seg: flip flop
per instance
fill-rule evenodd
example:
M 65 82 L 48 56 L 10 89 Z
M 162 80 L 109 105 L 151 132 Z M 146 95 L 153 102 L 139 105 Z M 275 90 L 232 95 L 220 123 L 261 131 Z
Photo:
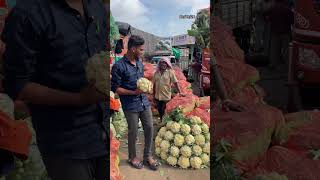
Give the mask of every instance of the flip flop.
M 150 169 L 155 171 L 158 170 L 159 166 L 161 165 L 159 161 L 155 160 L 153 161 L 156 161 L 152 164 L 149 164 L 151 163 L 147 160 L 145 160 L 144 159 L 143 164 L 149 167 Z
M 142 169 L 144 166 L 142 161 L 135 163 L 134 163 L 130 160 L 128 161 L 131 166 L 137 169 Z

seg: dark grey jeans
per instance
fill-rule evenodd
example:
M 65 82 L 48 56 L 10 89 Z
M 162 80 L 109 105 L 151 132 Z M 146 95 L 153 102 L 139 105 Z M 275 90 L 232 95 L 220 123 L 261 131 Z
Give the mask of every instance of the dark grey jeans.
M 46 167 L 48 174 L 51 179 L 52 180 L 107 180 L 107 175 L 109 167 L 109 158 L 106 156 L 101 157 L 92 159 L 84 160 L 72 159 L 68 159 L 60 157 L 55 157 L 51 156 L 49 157 L 43 157 L 43 161 Z
M 124 111 L 125 116 L 128 124 L 128 140 L 129 160 L 135 159 L 136 155 L 136 142 L 138 127 L 139 117 L 140 119 L 143 127 L 145 140 L 144 154 L 144 158 L 150 157 L 152 155 L 152 151 L 153 131 L 153 118 L 152 113 L 150 105 L 149 107 L 144 110 L 145 111 L 138 112 L 134 112 Z

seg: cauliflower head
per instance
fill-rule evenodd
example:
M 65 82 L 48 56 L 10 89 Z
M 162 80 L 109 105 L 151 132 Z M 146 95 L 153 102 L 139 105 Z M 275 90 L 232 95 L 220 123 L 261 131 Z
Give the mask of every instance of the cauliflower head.
M 192 126 L 192 134 L 194 135 L 198 135 L 202 133 L 201 127 L 198 125 L 196 124 Z
M 181 127 L 180 131 L 181 129 L 182 134 L 186 135 L 190 134 L 191 129 L 189 125 L 185 124 L 182 124 Z
M 174 122 L 175 121 L 169 121 L 168 123 L 167 121 L 166 127 L 167 129 L 171 129 L 171 127 Z
M 203 133 L 207 134 L 208 132 L 209 134 L 209 128 L 207 124 L 203 123 L 202 122 L 201 128 Z
M 205 144 L 203 148 L 203 152 L 209 154 L 210 154 L 210 143 L 205 143 Z
M 158 156 L 160 156 L 161 152 L 161 148 L 160 147 L 156 147 L 155 150 L 155 154 Z
M 190 157 L 192 155 L 192 151 L 190 147 L 185 145 L 181 147 L 180 150 L 182 156 L 186 157 Z
M 182 168 L 185 169 L 189 167 L 190 167 L 190 162 L 189 158 L 188 158 L 181 156 L 180 156 L 178 161 L 178 165 Z
M 176 166 L 177 162 L 178 161 L 176 157 L 170 156 L 167 158 L 167 163 L 172 166 Z
M 155 145 L 156 147 L 160 147 L 161 141 L 162 143 L 162 138 L 158 135 L 155 139 Z
M 170 131 L 166 131 L 165 136 L 164 134 L 164 139 L 168 141 L 172 140 L 174 136 L 174 134 Z
M 162 151 L 160 154 L 161 159 L 163 160 L 167 160 L 168 156 L 166 152 Z
M 205 137 L 201 134 L 197 135 L 195 137 L 195 143 L 198 145 L 203 146 L 206 142 L 205 141 Z
M 175 146 L 180 147 L 184 144 L 184 136 L 180 135 L 181 134 L 176 134 L 174 138 L 174 142 Z
M 162 139 L 164 137 L 167 130 L 167 128 L 165 127 L 161 127 L 158 133 L 158 137 L 159 135 Z
M 170 145 L 169 141 L 163 140 L 160 145 L 160 147 L 162 152 L 166 152 L 166 154 L 169 150 Z
M 197 156 L 200 156 L 202 153 L 202 148 L 198 145 L 196 145 L 192 147 L 193 154 Z
M 195 125 L 196 124 L 201 124 L 202 122 L 200 118 L 196 116 L 191 116 L 190 119 L 191 123 Z
M 170 150 L 170 154 L 175 157 L 178 157 L 180 152 L 179 148 L 175 146 L 171 146 Z
M 174 133 L 179 133 L 180 131 L 180 124 L 176 122 L 175 122 L 173 123 L 172 123 L 171 127 L 171 131 Z
M 192 145 L 195 141 L 194 135 L 193 137 L 190 133 L 189 135 L 185 136 L 185 141 L 187 145 Z
M 152 82 L 145 78 L 140 78 L 137 82 L 137 88 L 146 93 L 150 93 L 151 94 L 153 90 L 152 91 L 153 87 Z
M 190 163 L 192 168 L 196 169 L 200 169 L 202 164 L 202 162 L 201 158 L 197 157 L 194 157 L 190 158 Z
M 200 155 L 200 157 L 202 161 L 203 164 L 205 165 L 209 165 L 210 161 L 210 157 L 208 156 L 209 155 L 204 153 Z

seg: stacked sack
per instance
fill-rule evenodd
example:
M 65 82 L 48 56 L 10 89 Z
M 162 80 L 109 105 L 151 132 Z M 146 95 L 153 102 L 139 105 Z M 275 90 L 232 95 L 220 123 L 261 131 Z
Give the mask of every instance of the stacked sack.
M 224 112 L 219 99 L 214 103 L 215 125 L 215 130 L 212 134 L 214 142 L 214 147 L 224 147 L 223 151 L 219 148 L 214 149 L 215 166 L 212 168 L 221 180 L 227 179 L 231 176 L 241 177 L 250 180 L 268 179 L 289 180 L 314 180 L 319 179 L 320 159 L 320 113 L 316 111 L 310 111 L 294 113 L 285 115 L 279 110 L 266 104 L 263 100 L 265 94 L 263 90 L 255 84 L 259 79 L 259 74 L 257 70 L 250 66 L 244 63 L 244 58 L 240 48 L 236 43 L 229 27 L 222 23 L 219 18 L 213 16 L 212 20 L 215 27 L 211 33 L 214 38 L 214 43 L 220 46 L 214 46 L 214 53 L 216 57 L 219 70 L 222 77 L 225 82 L 229 97 L 233 100 L 247 107 L 246 111 L 242 112 Z M 227 167 L 228 172 L 224 174 L 221 167 Z

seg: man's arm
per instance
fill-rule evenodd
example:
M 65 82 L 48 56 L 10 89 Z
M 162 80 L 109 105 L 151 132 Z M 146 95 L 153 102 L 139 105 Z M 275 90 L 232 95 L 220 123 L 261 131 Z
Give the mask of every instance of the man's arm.
M 179 85 L 178 82 L 177 78 L 175 74 L 174 70 L 171 70 L 172 74 L 171 72 L 171 83 L 172 81 L 175 87 L 178 91 L 179 94 L 183 95 L 183 94 Z
M 213 79 L 214 77 L 213 82 L 216 84 L 214 84 L 216 88 L 218 95 L 221 99 L 221 100 L 225 100 L 228 99 L 227 91 L 226 91 L 224 83 L 222 78 L 218 70 L 217 63 L 215 57 L 213 57 Z
M 136 90 L 134 91 L 130 90 L 120 87 L 122 79 L 121 74 L 121 69 L 120 69 L 118 64 L 114 64 L 112 68 L 111 89 L 112 91 L 120 95 L 138 95 L 142 93 L 140 90 Z
M 216 63 L 214 63 L 213 68 L 213 75 L 216 88 L 218 95 L 222 101 L 222 103 L 228 112 L 229 110 L 236 111 L 243 111 L 247 108 L 245 108 L 241 105 L 229 99 L 228 96 L 223 80 L 218 70 Z
M 72 93 L 55 90 L 33 82 L 31 82 L 31 78 L 34 73 L 38 55 L 41 44 L 40 43 L 41 36 L 40 31 L 35 28 L 32 23 L 36 23 L 31 21 L 30 13 L 29 13 L 21 9 L 13 9 L 7 19 L 2 38 L 6 45 L 6 49 L 4 53 L 4 57 L 5 91 L 13 100 L 18 99 L 31 104 L 58 106 L 68 106 L 88 104 L 94 103 L 92 98 L 90 103 L 89 98 L 79 93 Z

